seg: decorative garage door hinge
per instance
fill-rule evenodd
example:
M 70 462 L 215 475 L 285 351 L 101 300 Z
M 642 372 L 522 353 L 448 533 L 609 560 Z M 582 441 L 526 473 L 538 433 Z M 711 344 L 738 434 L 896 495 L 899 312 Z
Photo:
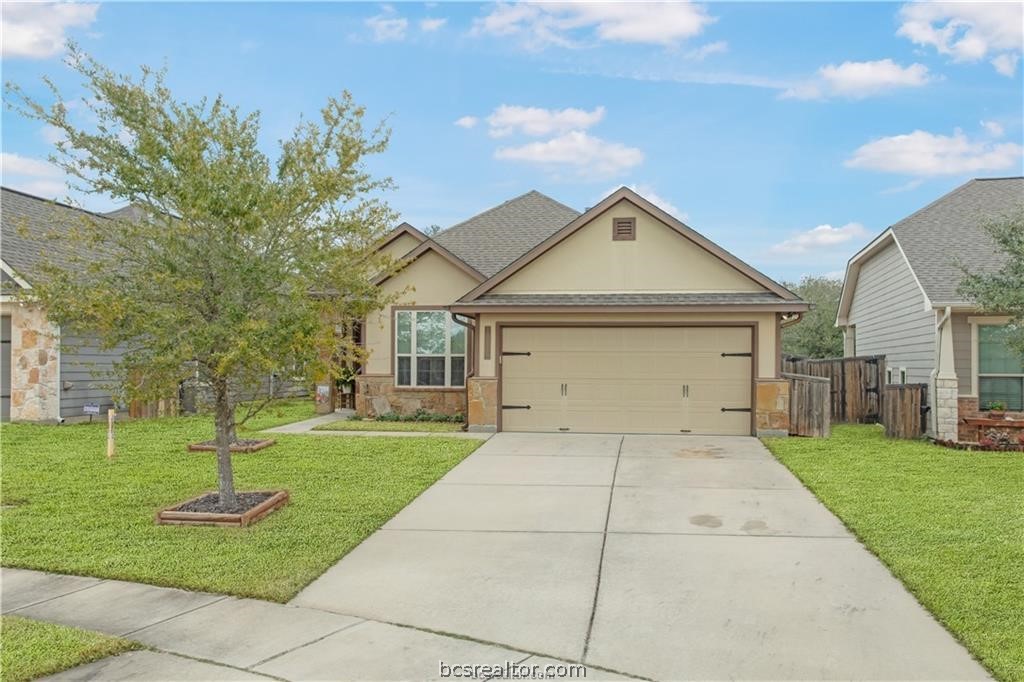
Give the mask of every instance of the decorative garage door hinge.
M 523 409 L 527 410 L 531 409 L 531 405 L 501 405 L 502 409 Z
M 502 351 L 501 356 L 530 356 L 531 352 Z
M 720 412 L 747 412 L 747 413 L 751 412 L 751 408 L 730 408 L 722 407 Z
M 722 352 L 720 357 L 752 357 L 752 352 L 738 352 L 732 353 Z

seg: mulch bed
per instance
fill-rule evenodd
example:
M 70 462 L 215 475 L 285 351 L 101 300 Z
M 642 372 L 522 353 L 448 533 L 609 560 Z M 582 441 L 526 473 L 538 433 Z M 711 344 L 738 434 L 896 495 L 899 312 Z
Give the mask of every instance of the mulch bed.
M 269 447 L 277 443 L 275 439 L 239 439 L 230 445 L 230 451 L 234 453 L 249 453 Z M 217 448 L 215 440 L 209 440 L 198 443 L 189 444 L 186 450 L 194 452 L 215 452 Z
M 281 489 L 237 493 L 237 504 L 230 507 L 221 506 L 218 493 L 208 492 L 184 502 L 159 510 L 156 516 L 156 524 L 187 525 L 206 525 L 244 527 L 256 522 L 287 503 L 289 499 L 289 492 Z

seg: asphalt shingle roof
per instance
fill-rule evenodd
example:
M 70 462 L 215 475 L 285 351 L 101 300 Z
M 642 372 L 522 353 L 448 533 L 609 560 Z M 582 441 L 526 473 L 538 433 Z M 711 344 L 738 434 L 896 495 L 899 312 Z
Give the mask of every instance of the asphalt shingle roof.
M 486 277 L 492 276 L 580 215 L 579 212 L 536 191 L 530 191 L 436 234 L 432 239 Z
M 83 219 L 106 219 L 105 216 L 37 197 L 4 187 L 0 192 L 0 258 L 14 269 L 16 273 L 30 284 L 40 276 L 42 265 L 47 262 L 64 267 L 79 267 L 74 264 L 75 247 L 71 241 L 59 239 L 60 233 L 69 232 L 83 224 Z
M 466 305 L 521 306 L 519 305 L 584 306 L 627 305 L 631 306 L 658 305 L 767 305 L 782 303 L 803 303 L 799 301 L 788 301 L 773 292 L 738 293 L 637 293 L 585 294 L 501 294 L 485 295 Z
M 987 220 L 1002 216 L 1024 203 L 1024 177 L 973 179 L 891 227 L 921 285 L 932 302 L 955 302 L 963 299 L 956 291 L 963 276 L 959 263 L 972 272 L 983 273 L 997 271 L 1005 261 L 1005 255 L 999 251 L 982 227 Z

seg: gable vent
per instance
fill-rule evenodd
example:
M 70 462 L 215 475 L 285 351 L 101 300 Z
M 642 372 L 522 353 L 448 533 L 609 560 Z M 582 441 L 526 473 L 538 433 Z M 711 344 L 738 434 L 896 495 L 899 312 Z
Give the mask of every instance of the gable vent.
M 636 217 L 630 217 L 628 218 L 613 218 L 613 232 L 612 236 L 613 240 L 635 240 L 636 236 Z

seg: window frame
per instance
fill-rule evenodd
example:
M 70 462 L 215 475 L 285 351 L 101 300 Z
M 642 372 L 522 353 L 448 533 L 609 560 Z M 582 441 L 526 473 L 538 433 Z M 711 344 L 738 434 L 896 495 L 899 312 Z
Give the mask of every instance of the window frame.
M 1024 373 L 994 373 L 982 372 L 980 368 L 981 357 L 980 332 L 981 327 L 1001 327 L 1006 325 L 1010 318 L 1004 317 L 972 317 L 968 319 L 972 329 L 972 392 L 978 403 L 978 410 L 985 411 L 992 400 L 984 400 L 981 391 L 981 379 L 986 378 L 1000 378 L 1017 379 L 1022 383 L 1021 391 L 1024 396 Z M 1024 411 L 1024 403 L 1019 410 L 1015 410 L 1011 406 L 1007 406 L 1008 411 Z
M 454 321 L 450 312 L 440 307 L 409 307 L 395 306 L 392 310 L 392 375 L 394 386 L 398 389 L 439 390 L 461 390 L 465 388 L 469 354 L 469 330 L 463 326 L 464 348 L 462 353 L 451 353 L 452 331 L 458 323 Z M 420 313 L 441 313 L 445 314 L 444 354 L 417 353 L 417 318 Z M 440 357 L 444 359 L 444 384 L 431 384 L 419 385 L 418 380 L 418 362 L 420 357 L 427 358 L 436 358 Z M 398 320 L 401 313 L 410 313 L 409 353 L 399 352 L 398 327 Z M 458 384 L 451 384 L 452 358 L 463 358 L 462 382 Z M 409 358 L 409 384 L 399 383 L 399 358 Z

